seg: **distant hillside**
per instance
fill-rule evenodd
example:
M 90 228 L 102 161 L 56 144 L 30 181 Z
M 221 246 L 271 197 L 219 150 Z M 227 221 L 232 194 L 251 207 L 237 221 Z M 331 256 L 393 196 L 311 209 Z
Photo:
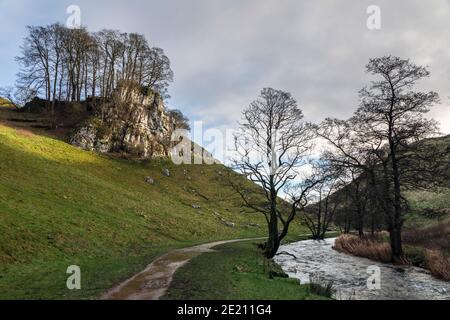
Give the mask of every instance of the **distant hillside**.
M 228 169 L 221 165 L 197 165 L 175 166 L 168 160 L 148 161 L 127 161 L 78 149 L 54 137 L 52 132 L 41 129 L 33 122 L 6 120 L 0 116 L 0 299 L 11 298 L 88 298 L 97 296 L 105 289 L 143 268 L 153 257 L 170 249 L 213 240 L 261 236 L 266 234 L 265 223 L 258 214 L 246 213 L 241 209 L 240 202 L 231 190 L 223 186 L 222 175 Z M 80 265 L 82 273 L 82 291 L 68 291 L 65 286 L 67 276 L 65 271 L 69 265 Z M 300 232 L 300 226 L 294 225 L 292 229 L 293 233 Z M 244 179 L 237 175 L 235 179 Z
M 423 144 L 429 145 L 444 153 L 442 175 L 436 176 L 436 180 L 438 183 L 438 187 L 428 190 L 411 190 L 404 192 L 410 204 L 410 209 L 406 218 L 406 224 L 418 223 L 427 225 L 435 221 L 450 218 L 450 135 L 445 136 L 429 139 L 427 139 L 416 144 L 417 150 L 420 152 L 423 148 Z

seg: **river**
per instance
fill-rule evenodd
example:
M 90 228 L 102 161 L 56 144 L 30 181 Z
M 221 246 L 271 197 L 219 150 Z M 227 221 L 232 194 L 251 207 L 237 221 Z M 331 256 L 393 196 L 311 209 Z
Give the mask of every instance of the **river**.
M 336 291 L 335 298 L 342 300 L 350 299 L 361 300 L 393 300 L 429 299 L 450 300 L 450 283 L 436 279 L 425 269 L 414 267 L 403 267 L 377 262 L 367 259 L 340 253 L 332 249 L 335 239 L 327 239 L 323 241 L 308 240 L 297 242 L 282 246 L 279 251 L 295 255 L 281 254 L 276 256 L 275 260 L 291 278 L 296 278 L 303 284 L 309 282 L 310 277 L 317 277 L 327 281 L 333 281 Z M 380 275 L 379 288 L 368 288 L 367 282 L 372 273 L 368 274 L 368 270 L 374 270 L 372 266 L 379 266 Z

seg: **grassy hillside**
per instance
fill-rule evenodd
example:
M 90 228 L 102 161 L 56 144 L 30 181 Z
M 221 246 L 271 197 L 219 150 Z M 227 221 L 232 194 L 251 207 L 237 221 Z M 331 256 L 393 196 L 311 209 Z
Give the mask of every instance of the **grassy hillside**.
M 92 298 L 142 268 L 157 255 L 170 249 L 213 240 L 258 236 L 265 235 L 264 221 L 256 214 L 241 212 L 240 203 L 231 190 L 223 186 L 221 176 L 226 168 L 220 165 L 208 166 L 198 165 L 176 166 L 167 161 L 137 162 L 122 160 L 77 149 L 57 139 L 36 134 L 24 129 L 14 129 L 0 124 L 0 299 L 23 298 L 46 298 L 55 299 Z M 66 289 L 66 268 L 71 265 L 80 265 L 82 275 L 82 290 L 70 291 Z M 154 185 L 148 184 L 144 179 L 149 176 L 156 180 Z M 292 227 L 293 233 L 303 232 L 297 224 Z M 166 168 L 170 170 L 170 177 L 163 176 L 162 171 Z M 235 226 L 228 226 L 223 221 L 232 222 Z

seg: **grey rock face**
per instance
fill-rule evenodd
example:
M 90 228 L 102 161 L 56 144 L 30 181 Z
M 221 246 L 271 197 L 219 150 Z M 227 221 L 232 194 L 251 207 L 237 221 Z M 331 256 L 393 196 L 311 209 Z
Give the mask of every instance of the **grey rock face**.
M 110 102 L 100 99 L 89 101 L 89 109 L 94 110 L 92 117 L 81 126 L 69 139 L 70 143 L 85 150 L 101 152 L 101 153 L 116 152 L 124 153 L 141 158 L 150 158 L 168 156 L 171 148 L 171 136 L 176 126 L 175 120 L 170 117 L 165 108 L 162 97 L 156 93 L 145 96 L 134 91 L 129 92 L 125 89 L 117 89 Z
M 89 126 L 85 126 L 80 129 L 71 137 L 70 142 L 73 145 L 82 149 L 90 151 L 94 150 L 96 141 L 97 139 L 97 134 L 93 127 Z
M 106 153 L 110 151 L 111 147 L 111 142 L 109 137 L 99 137 L 98 129 L 94 126 L 92 124 L 88 124 L 80 129 L 71 137 L 70 142 L 73 145 L 82 149 L 90 151 L 97 151 L 101 153 Z

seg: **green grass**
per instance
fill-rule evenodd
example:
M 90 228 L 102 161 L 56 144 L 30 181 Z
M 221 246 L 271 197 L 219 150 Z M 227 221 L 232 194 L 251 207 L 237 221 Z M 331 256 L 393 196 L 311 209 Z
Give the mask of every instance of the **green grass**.
M 409 191 L 405 192 L 406 198 L 408 199 L 410 207 L 405 217 L 405 222 L 406 226 L 425 227 L 435 224 L 440 221 L 447 220 L 450 216 L 450 188 L 442 187 L 437 187 L 432 190 L 423 190 Z
M 417 210 L 423 210 L 428 208 L 435 209 L 450 208 L 450 189 L 441 187 L 442 188 L 436 188 L 431 191 L 416 191 L 406 192 L 408 198 L 412 207 Z
M 271 279 L 268 275 L 268 270 L 274 266 L 268 266 L 268 260 L 263 258 L 254 241 L 247 241 L 217 246 L 213 252 L 205 253 L 193 259 L 177 271 L 169 289 L 163 299 L 188 300 L 223 300 L 276 300 L 280 299 L 287 300 L 323 299 L 325 298 L 309 293 L 308 285 L 300 286 L 297 280 L 281 277 L 275 277 Z
M 176 166 L 168 161 L 137 162 L 122 160 L 77 149 L 57 139 L 31 133 L 22 129 L 14 129 L 0 125 L 0 299 L 84 299 L 95 298 L 107 289 L 145 267 L 154 257 L 171 249 L 217 240 L 263 236 L 266 232 L 264 219 L 260 215 L 243 211 L 239 200 L 230 189 L 223 185 L 222 172 L 228 169 L 220 165 L 207 166 L 203 165 Z M 82 290 L 70 291 L 66 289 L 66 270 L 69 265 L 80 265 L 82 275 Z M 213 212 L 220 215 L 227 221 L 234 222 L 236 227 L 226 227 Z M 303 232 L 302 227 L 296 224 L 292 228 L 293 234 Z M 154 178 L 156 183 L 152 186 L 144 181 L 147 176 Z M 171 171 L 171 177 L 165 177 L 161 172 L 166 167 Z M 249 227 L 250 223 L 258 223 L 261 228 Z M 192 204 L 199 205 L 201 209 L 193 209 Z

